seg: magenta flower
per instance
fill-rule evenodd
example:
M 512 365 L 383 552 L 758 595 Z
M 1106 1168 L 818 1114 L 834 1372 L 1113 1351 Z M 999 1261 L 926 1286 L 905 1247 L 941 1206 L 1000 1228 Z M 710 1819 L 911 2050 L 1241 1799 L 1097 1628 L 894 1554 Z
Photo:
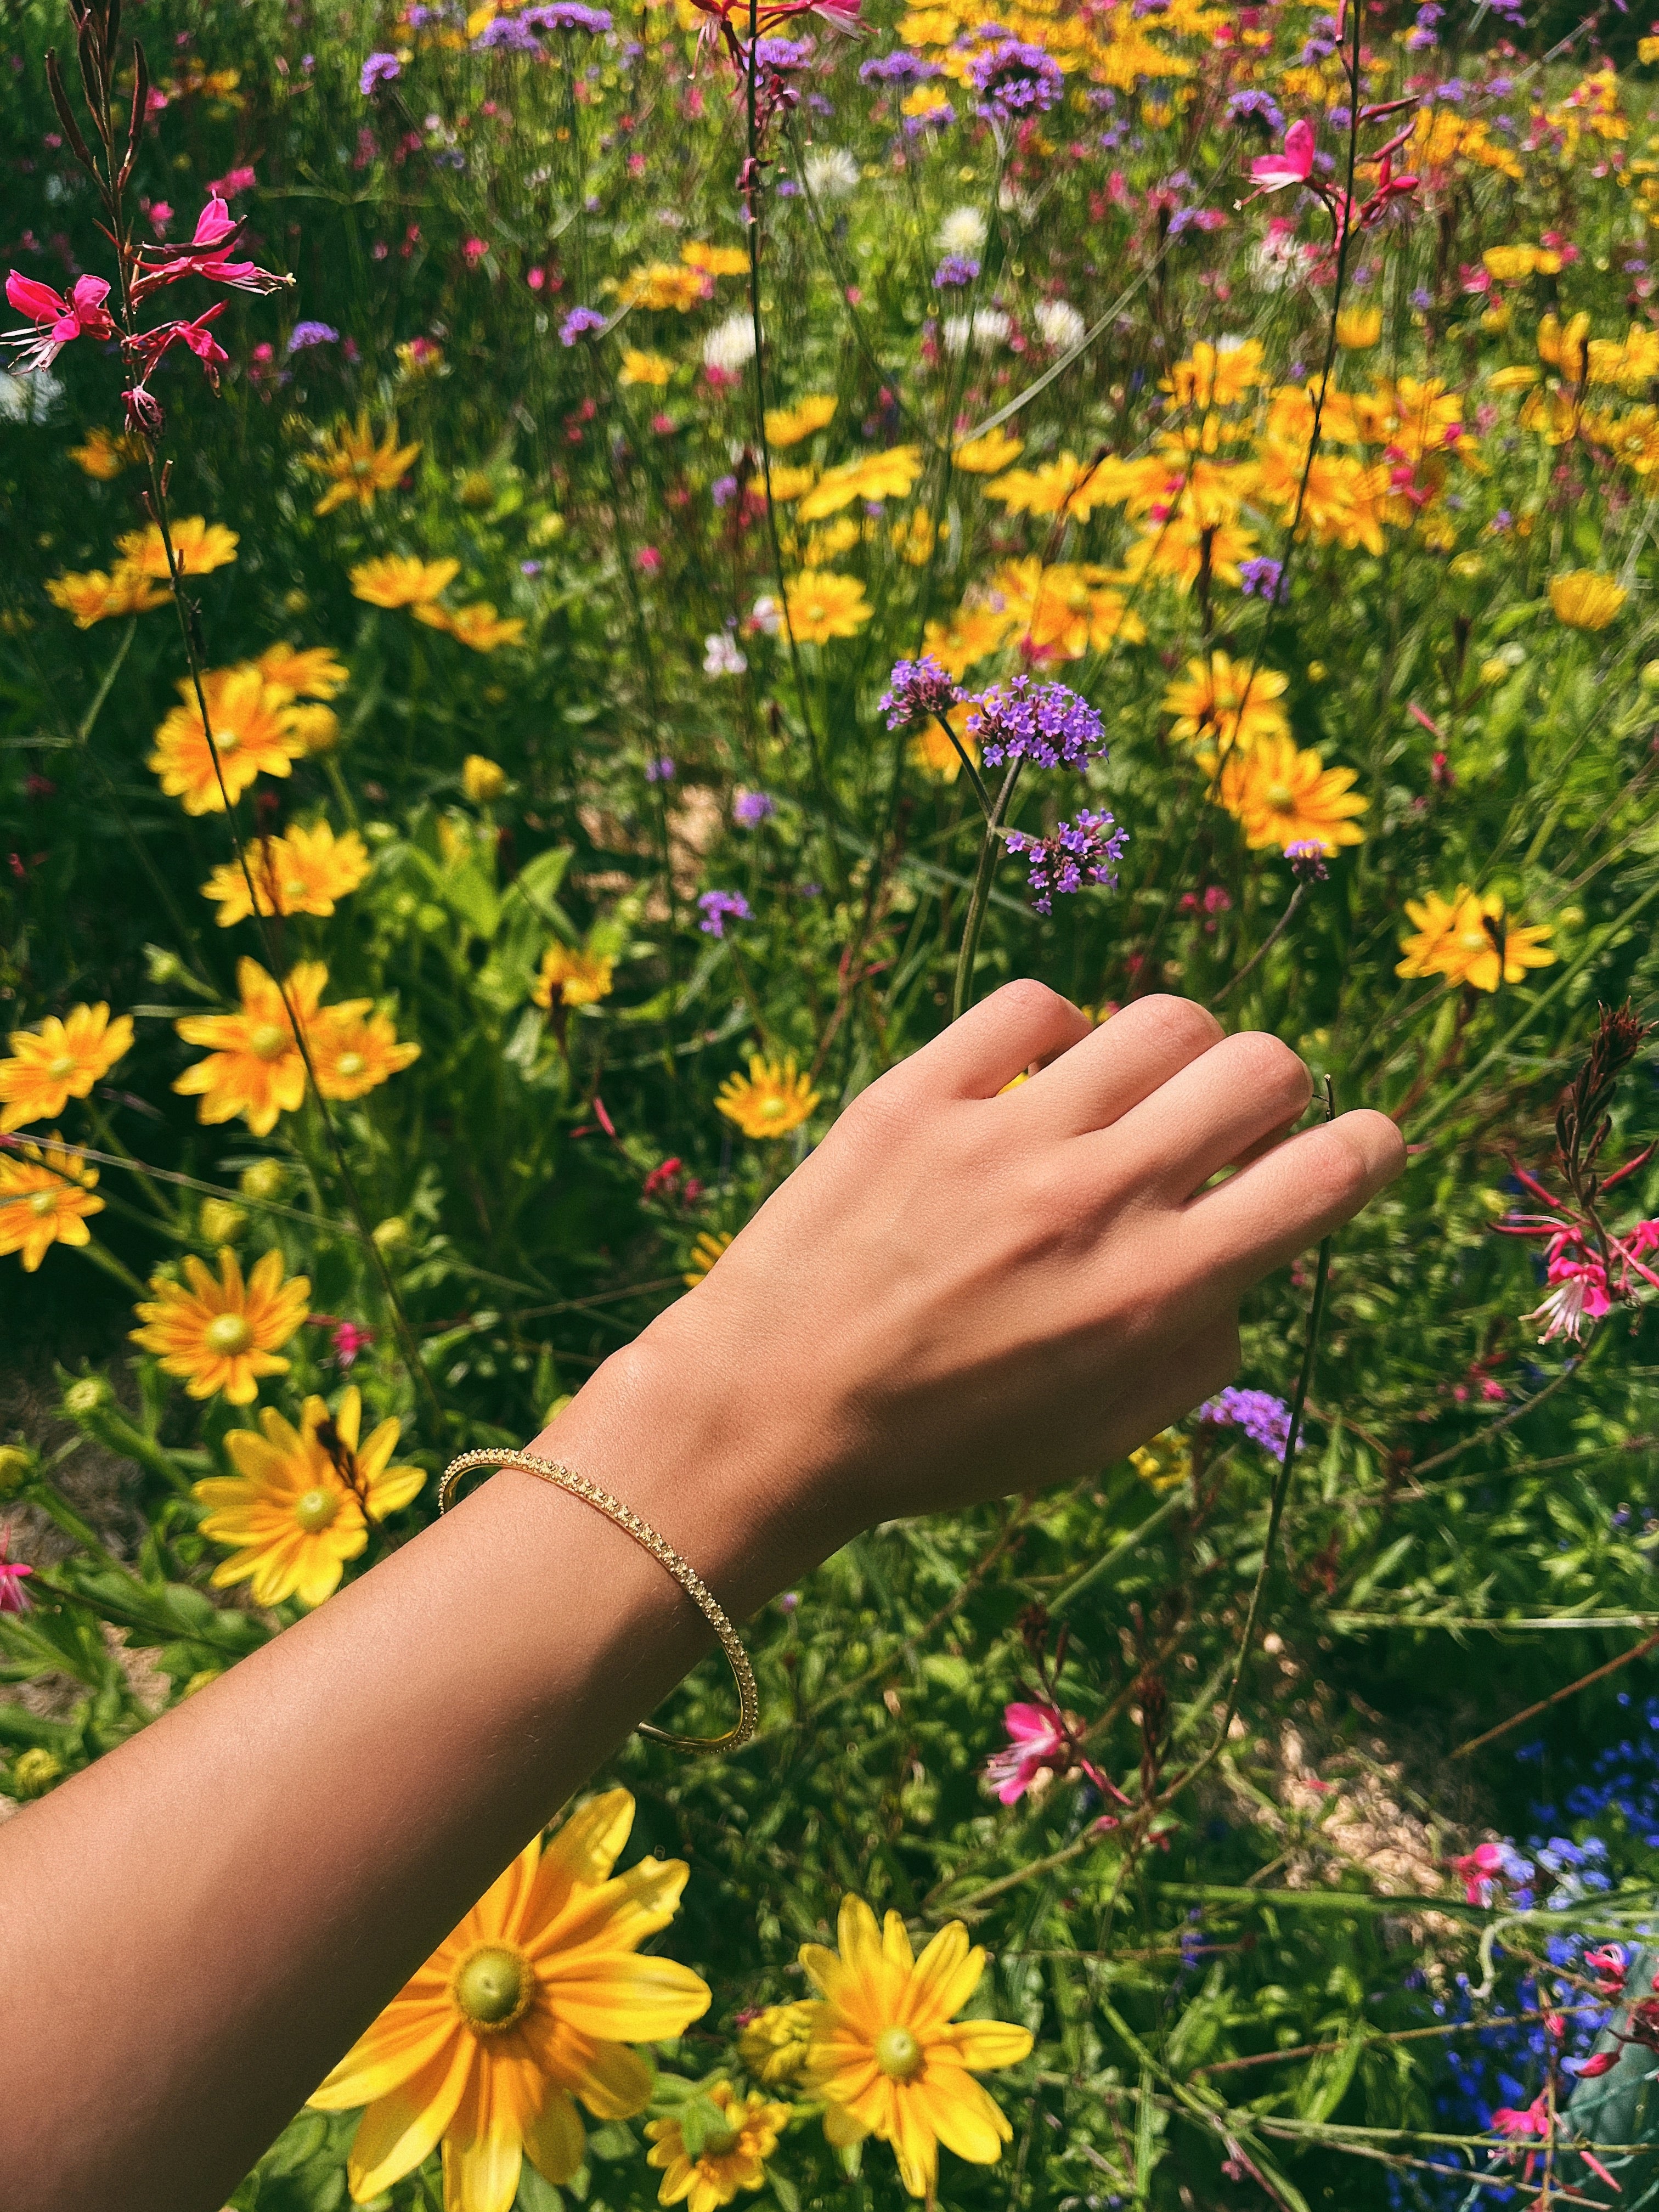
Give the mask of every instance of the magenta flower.
M 1472 1852 L 1452 1858 L 1449 1863 L 1453 1872 L 1464 1881 L 1466 1902 L 1474 1905 L 1489 1905 L 1493 1889 L 1502 1873 L 1504 1858 L 1501 1845 L 1488 1841 L 1477 1846 Z
M 1547 1277 L 1552 1287 L 1543 1302 L 1523 1318 L 1542 1322 L 1540 1342 L 1547 1342 L 1558 1336 L 1566 1336 L 1575 1343 L 1581 1342 L 1585 1327 L 1606 1316 L 1610 1309 L 1605 1272 L 1598 1261 L 1573 1261 L 1563 1256 L 1550 1261 Z
M 349 1369 L 361 1352 L 373 1343 L 374 1330 L 347 1320 L 337 1322 L 331 1334 L 331 1345 L 335 1359 L 342 1369 Z
M 228 258 L 245 226 L 230 214 L 224 200 L 211 191 L 191 240 L 182 246 L 148 246 L 138 249 L 142 267 L 129 289 L 135 305 L 154 291 L 192 275 L 252 294 L 270 293 L 288 287 L 293 278 L 265 270 L 250 260 L 233 261 Z
M 1492 2114 L 1492 2125 L 1494 2131 L 1512 2141 L 1542 2137 L 1548 2130 L 1549 2118 L 1546 2096 L 1541 2092 L 1527 2108 L 1498 2107 Z
M 21 1614 L 30 1609 L 30 1600 L 23 1586 L 25 1581 L 34 1571 L 29 1565 L 9 1560 L 7 1552 L 11 1533 L 9 1526 L 0 1529 L 0 1613 Z
M 1066 1726 L 1077 1724 L 1052 1706 L 1016 1702 L 1005 1706 L 1004 1718 L 1011 1740 L 1009 1747 L 992 1755 L 986 1766 L 987 1779 L 995 1785 L 1000 1802 L 1013 1805 L 1045 1775 L 1051 1777 L 1063 1772 L 1074 1758 Z
M 8 303 L 33 324 L 3 334 L 7 341 L 19 349 L 14 365 L 19 372 L 27 373 L 49 367 L 64 346 L 83 335 L 106 340 L 114 335 L 115 325 L 104 303 L 111 289 L 106 280 L 88 275 L 78 279 L 67 300 L 46 283 L 11 270 L 5 289 Z
M 1312 173 L 1315 155 L 1315 136 L 1311 125 L 1305 119 L 1299 119 L 1286 131 L 1282 154 L 1261 156 L 1251 163 L 1251 177 L 1259 188 L 1255 197 L 1308 182 Z

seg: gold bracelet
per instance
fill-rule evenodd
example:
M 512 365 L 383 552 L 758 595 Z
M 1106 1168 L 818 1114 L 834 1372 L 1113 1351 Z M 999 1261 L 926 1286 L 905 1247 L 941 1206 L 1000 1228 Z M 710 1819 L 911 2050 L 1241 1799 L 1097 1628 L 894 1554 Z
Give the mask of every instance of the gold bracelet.
M 750 1660 L 728 1617 L 694 1569 L 650 1525 L 616 1497 L 564 1465 L 526 1450 L 474 1449 L 460 1455 L 446 1468 L 437 1492 L 440 1515 L 450 1509 L 457 1483 L 469 1473 L 483 1468 L 514 1468 L 537 1477 L 593 1506 L 650 1553 L 674 1578 L 708 1620 L 729 1660 L 738 1692 L 740 1715 L 734 1729 L 718 1737 L 679 1736 L 641 1722 L 638 1733 L 683 1752 L 704 1754 L 736 1750 L 754 1736 L 757 1723 L 757 1691 Z

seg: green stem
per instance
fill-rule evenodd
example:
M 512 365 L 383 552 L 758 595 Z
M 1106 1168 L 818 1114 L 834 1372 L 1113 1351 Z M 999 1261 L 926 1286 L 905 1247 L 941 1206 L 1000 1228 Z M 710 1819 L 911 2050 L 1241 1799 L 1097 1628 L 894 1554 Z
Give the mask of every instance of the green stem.
M 965 918 L 955 979 L 951 1019 L 960 1018 L 969 1001 L 978 945 L 1001 842 L 1000 833 L 1024 762 L 1017 757 L 1010 764 L 998 796 L 988 817 L 978 865 Z

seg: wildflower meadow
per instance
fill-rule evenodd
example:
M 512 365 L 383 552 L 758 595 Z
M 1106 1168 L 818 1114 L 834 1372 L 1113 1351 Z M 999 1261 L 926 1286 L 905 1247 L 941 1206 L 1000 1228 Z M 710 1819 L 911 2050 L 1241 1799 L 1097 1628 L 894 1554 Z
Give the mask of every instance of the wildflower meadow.
M 994 987 L 1035 976 L 1104 1022 L 1149 992 L 1179 993 L 1302 1054 L 1322 1111 L 1380 1107 L 1406 1135 L 1408 1171 L 1350 1228 L 1253 1295 L 1237 1382 L 1092 1479 L 866 1534 L 746 1624 L 762 1726 L 741 1752 L 697 1759 L 635 1736 L 331 2072 L 232 2200 L 239 2212 L 635 2212 L 635 2208 L 1279 2212 L 1659 2202 L 1658 1350 L 1646 1319 L 1659 1286 L 1659 26 L 1528 0 L 1015 0 L 993 15 L 958 0 L 15 0 L 0 35 L 7 332 L 0 373 L 0 1814 L 12 1814 L 224 1671 L 425 1525 L 453 1454 L 527 1441 L 606 1356 L 698 1284 L 850 1100 Z M 718 1735 L 732 1692 L 715 1654 L 658 1718 Z

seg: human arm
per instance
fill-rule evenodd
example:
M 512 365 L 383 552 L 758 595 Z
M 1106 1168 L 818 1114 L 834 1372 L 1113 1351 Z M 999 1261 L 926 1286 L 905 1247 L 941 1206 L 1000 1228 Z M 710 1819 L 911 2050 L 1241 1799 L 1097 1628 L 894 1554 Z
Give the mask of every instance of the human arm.
M 866 1092 L 757 1217 L 706 1282 L 605 1367 L 536 1444 L 620 1495 L 693 1563 L 738 1620 L 870 1522 L 1068 1478 L 1121 1455 L 1232 1374 L 1242 1291 L 1356 1210 L 1401 1164 L 1399 1135 L 1381 1115 L 1358 1114 L 1274 1146 L 1309 1100 L 1307 1071 L 1271 1038 L 1232 1037 L 1183 1001 L 1143 1000 L 1096 1032 L 1062 999 L 1029 983 L 1002 991 Z M 600 1515 L 526 1476 L 507 1473 L 301 1623 L 0 1832 L 0 2165 L 20 2201 L 72 2212 L 211 2212 L 337 2058 L 514 1853 L 707 1648 L 707 1628 L 659 1565 Z

